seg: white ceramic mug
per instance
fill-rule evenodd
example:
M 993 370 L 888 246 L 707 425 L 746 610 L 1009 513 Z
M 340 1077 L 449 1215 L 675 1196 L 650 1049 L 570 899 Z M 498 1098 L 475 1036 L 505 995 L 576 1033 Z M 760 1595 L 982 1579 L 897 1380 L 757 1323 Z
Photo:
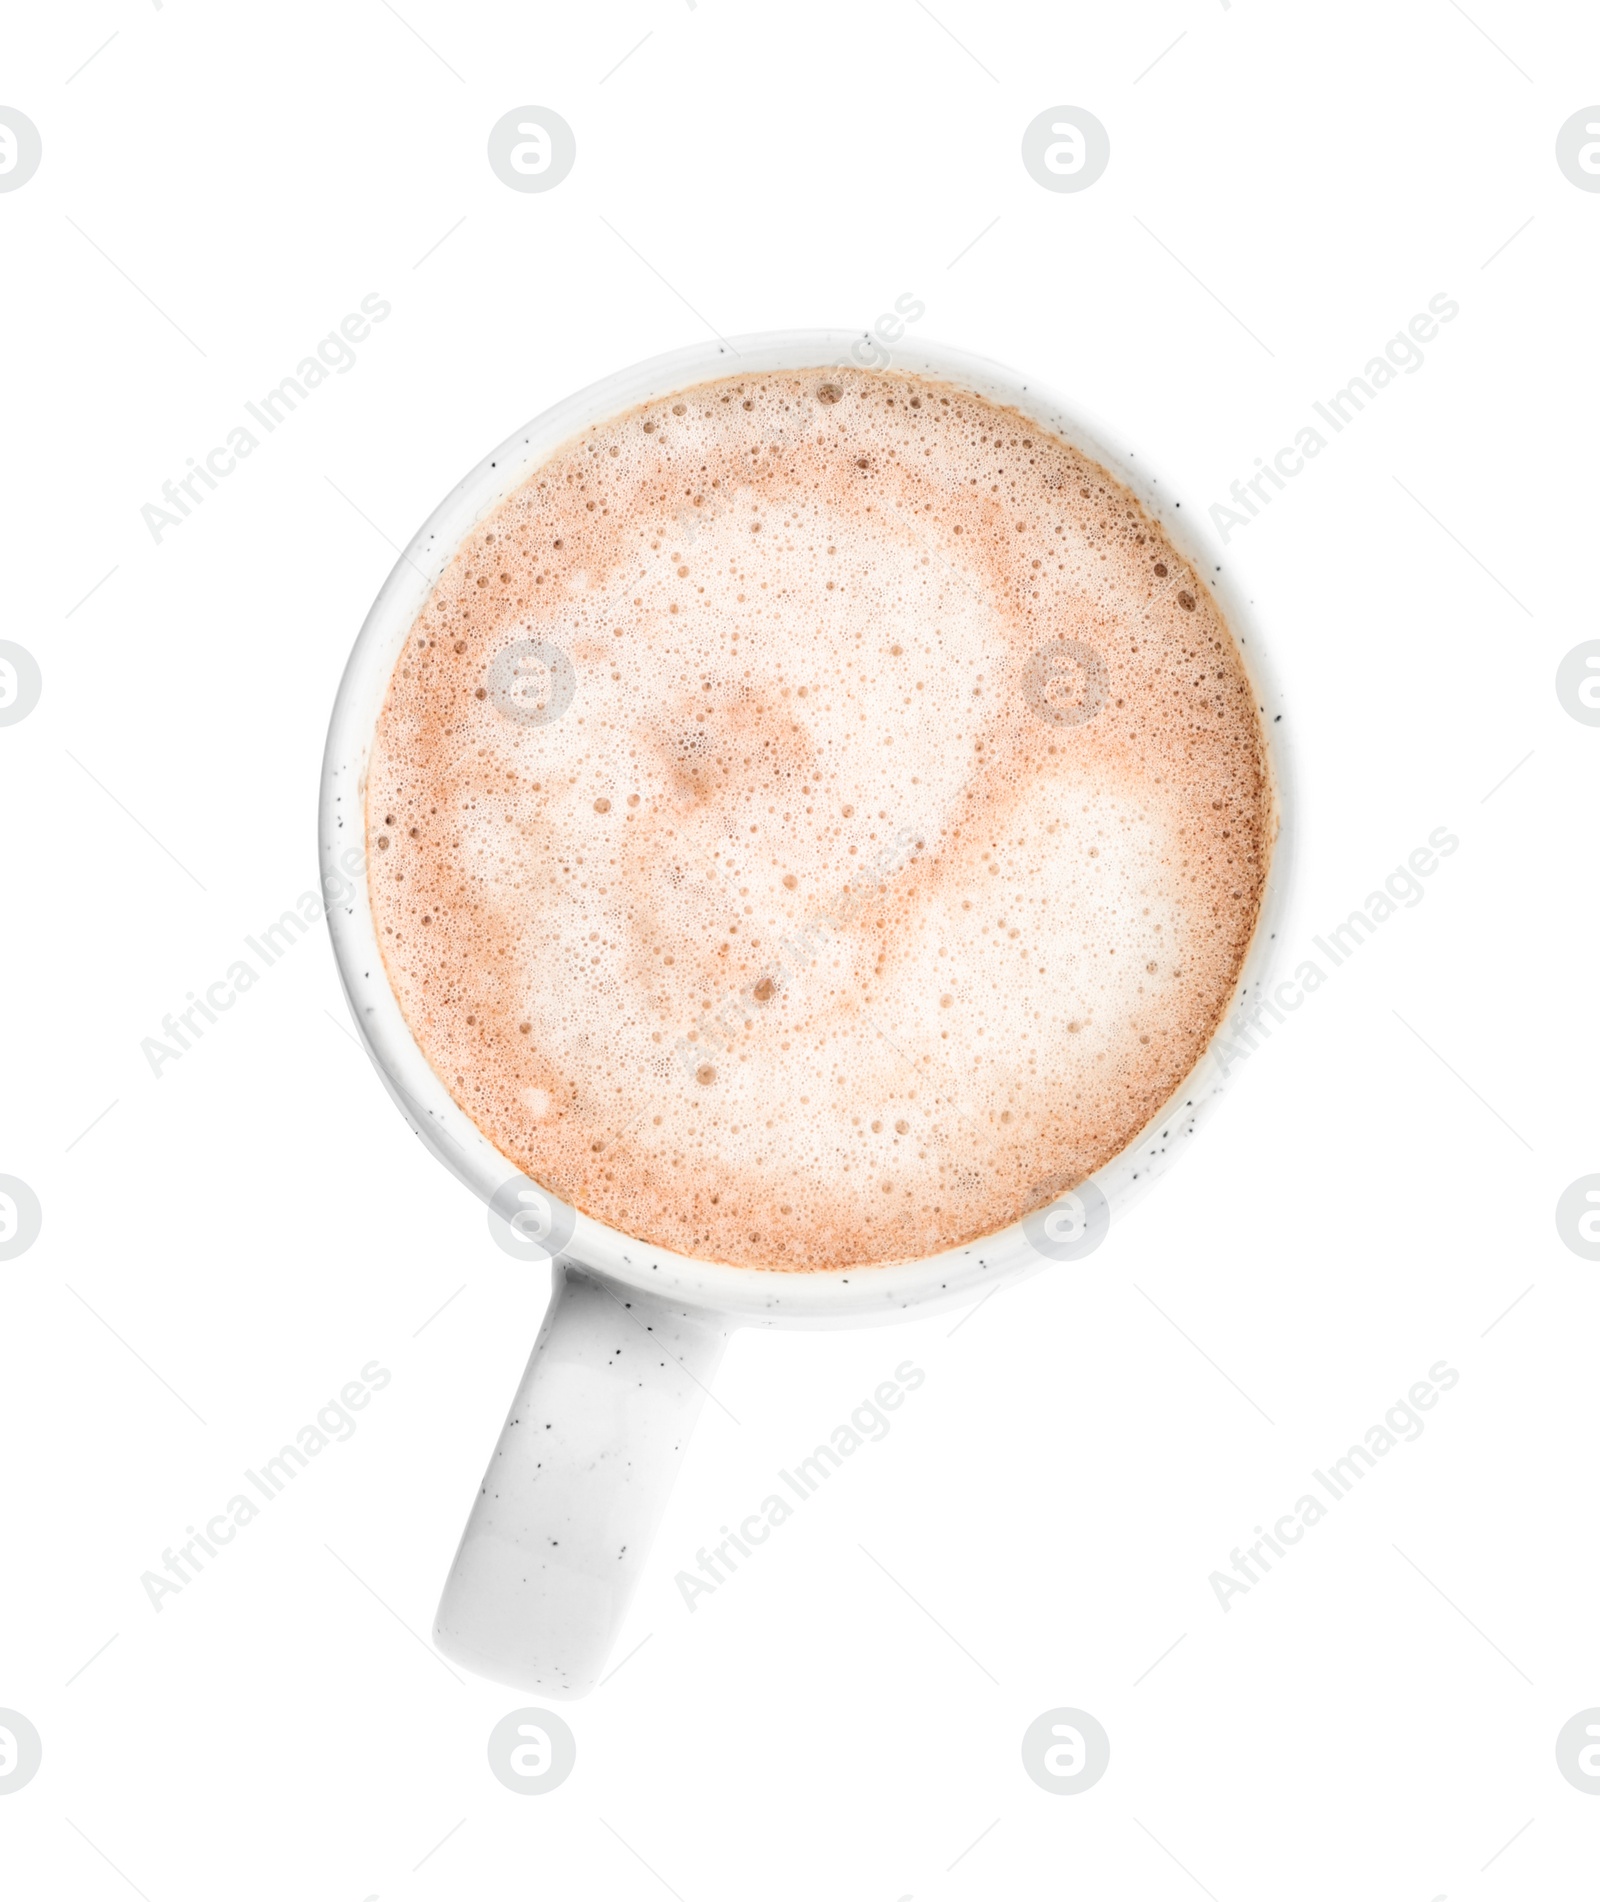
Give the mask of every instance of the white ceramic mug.
M 1094 459 L 1132 491 L 1210 586 L 1243 652 L 1267 741 L 1279 825 L 1261 911 L 1230 1009 L 1208 1052 L 1142 1135 L 1096 1174 L 1102 1224 L 1119 1217 L 1184 1146 L 1228 1080 L 1212 1053 L 1261 1007 L 1288 888 L 1291 808 L 1290 766 L 1280 703 L 1257 637 L 1250 605 L 1189 511 L 1180 509 L 1133 454 L 1030 381 L 986 360 L 903 339 L 891 350 L 858 332 L 781 332 L 692 347 L 623 370 L 560 402 L 506 441 L 456 486 L 413 539 L 385 583 L 358 636 L 333 708 L 322 779 L 319 840 L 334 950 L 356 1024 L 385 1083 L 421 1140 L 486 1202 L 520 1192 L 544 1218 L 517 1231 L 558 1238 L 550 1306 L 460 1543 L 435 1622 L 435 1642 L 446 1655 L 484 1677 L 551 1696 L 581 1697 L 597 1682 L 646 1558 L 680 1460 L 730 1331 L 736 1325 L 857 1325 L 921 1308 L 965 1302 L 1052 1261 L 1035 1243 L 1040 1218 L 921 1262 L 803 1274 L 696 1261 L 639 1242 L 561 1203 L 524 1179 L 458 1106 L 413 1039 L 384 971 L 362 865 L 366 776 L 373 735 L 397 657 L 432 588 L 465 536 L 562 444 L 587 427 L 634 406 L 722 375 L 833 367 L 866 342 L 878 364 L 950 382 L 1019 411 Z M 1085 1203 L 1062 1196 L 1070 1236 Z

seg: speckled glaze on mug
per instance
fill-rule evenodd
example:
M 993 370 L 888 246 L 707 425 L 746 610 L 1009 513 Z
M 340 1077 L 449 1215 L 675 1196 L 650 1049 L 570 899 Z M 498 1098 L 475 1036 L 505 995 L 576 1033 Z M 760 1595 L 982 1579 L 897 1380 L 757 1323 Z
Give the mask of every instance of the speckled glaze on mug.
M 658 1525 L 682 1452 L 732 1326 L 858 1325 L 916 1308 L 956 1305 L 1063 1258 L 1040 1244 L 1038 1216 L 924 1261 L 792 1274 L 697 1260 L 655 1249 L 550 1198 L 562 1237 L 550 1308 L 462 1539 L 437 1618 L 434 1638 L 445 1653 L 484 1677 L 555 1696 L 581 1696 L 597 1681 Z M 722 375 L 822 368 L 847 360 L 861 333 L 796 330 L 690 347 L 623 370 L 557 404 L 506 441 L 454 488 L 402 553 L 362 627 L 336 697 L 322 774 L 320 840 L 326 891 L 346 893 L 327 913 L 336 959 L 356 1023 L 384 1082 L 419 1138 L 487 1204 L 518 1172 L 457 1105 L 414 1041 L 384 971 L 364 877 L 350 890 L 349 865 L 361 863 L 366 767 L 388 683 L 409 630 L 461 540 L 561 445 L 584 428 L 638 404 Z M 1250 601 L 1194 517 L 1112 436 L 1030 380 L 981 358 L 906 339 L 885 368 L 944 380 L 1018 411 L 1099 463 L 1136 497 L 1207 584 L 1232 629 L 1253 688 L 1268 756 L 1277 830 L 1257 924 L 1228 1012 L 1200 1061 L 1156 1118 L 1093 1179 L 1101 1232 L 1119 1221 L 1208 1119 L 1229 1078 L 1215 1052 L 1238 1036 L 1268 991 L 1292 867 L 1293 777 L 1284 710 L 1257 633 Z

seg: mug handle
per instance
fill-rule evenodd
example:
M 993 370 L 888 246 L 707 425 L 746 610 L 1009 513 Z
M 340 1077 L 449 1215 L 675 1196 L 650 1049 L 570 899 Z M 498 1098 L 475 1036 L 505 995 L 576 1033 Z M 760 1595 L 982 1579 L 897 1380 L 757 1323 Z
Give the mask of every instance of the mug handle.
M 707 1310 L 687 1308 L 609 1281 L 578 1262 L 555 1261 L 549 1308 L 457 1550 L 435 1619 L 434 1642 L 446 1657 L 493 1681 L 559 1698 L 580 1698 L 595 1687 L 623 1621 L 689 1438 L 726 1344 L 728 1322 Z

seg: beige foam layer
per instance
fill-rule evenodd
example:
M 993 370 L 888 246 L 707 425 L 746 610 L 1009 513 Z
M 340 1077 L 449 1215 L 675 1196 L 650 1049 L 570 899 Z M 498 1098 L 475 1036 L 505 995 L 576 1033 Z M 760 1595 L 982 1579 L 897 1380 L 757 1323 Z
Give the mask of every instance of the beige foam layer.
M 999 1230 L 1123 1149 L 1191 1070 L 1226 1006 L 1255 922 L 1271 838 L 1262 738 L 1237 649 L 1209 593 L 1139 506 L 1105 471 L 1018 416 L 943 385 L 883 374 L 817 371 L 709 383 L 590 430 L 547 464 L 460 549 L 408 639 L 378 729 L 367 790 L 371 893 L 387 968 L 410 1026 L 454 1097 L 509 1160 L 583 1210 L 641 1240 L 721 1262 L 798 1270 L 917 1258 Z

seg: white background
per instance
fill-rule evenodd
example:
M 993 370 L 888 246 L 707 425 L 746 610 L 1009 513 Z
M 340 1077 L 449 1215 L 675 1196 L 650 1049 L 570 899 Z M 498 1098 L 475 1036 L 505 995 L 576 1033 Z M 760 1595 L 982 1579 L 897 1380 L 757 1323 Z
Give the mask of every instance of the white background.
M 1598 195 L 1575 190 L 1554 163 L 1556 128 L 1600 95 L 1600 16 L 1574 5 L 1163 0 L 1140 9 L 653 0 L 593 9 L 371 0 L 232 9 L 112 0 L 12 17 L 0 94 L 41 128 L 43 166 L 1 204 L 3 635 L 38 656 L 44 699 L 0 740 L 7 912 L 1 1165 L 39 1193 L 43 1236 L 0 1270 L 0 1701 L 38 1726 L 44 1768 L 0 1808 L 7 1893 L 106 1898 L 744 1897 L 1434 1898 L 1592 1895 L 1600 1807 L 1557 1774 L 1556 1731 L 1600 1696 L 1593 1468 L 1597 1268 L 1561 1245 L 1555 1198 L 1595 1168 L 1595 731 L 1567 717 L 1552 688 L 1559 657 L 1598 632 L 1593 549 Z M 870 323 L 906 291 L 927 303 L 918 334 L 1013 363 L 1104 418 L 1195 508 L 1219 500 L 1442 290 L 1461 316 L 1228 550 L 1256 598 L 1292 711 L 1304 799 L 1296 958 L 1442 824 L 1461 850 L 1254 1058 L 1198 1147 L 1088 1262 L 1042 1274 L 973 1314 L 830 1335 L 741 1332 L 723 1364 L 606 1685 L 569 1707 L 579 1762 L 558 1792 L 519 1798 L 489 1776 L 486 1733 L 526 1697 L 449 1672 L 421 1638 L 549 1288 L 492 1245 L 481 1208 L 412 1141 L 351 1034 L 320 926 L 159 1080 L 139 1044 L 314 883 L 318 760 L 339 670 L 394 552 L 461 474 L 528 416 L 620 365 L 717 331 Z M 908 1356 L 928 1377 L 874 1444 L 692 1616 L 672 1575 Z M 394 1373 L 358 1426 L 157 1614 L 139 1578 L 374 1356 Z M 1271 1575 L 1223 1613 L 1207 1579 L 1442 1357 L 1461 1383 Z M 394 308 L 338 375 L 157 546 L 139 513 L 372 291 Z M 1036 1789 L 1018 1756 L 1025 1725 L 1057 1704 L 1091 1710 L 1112 1737 L 1108 1775 L 1070 1800 Z M 1089 107 L 1110 129 L 1111 167 L 1081 195 L 1042 191 L 1019 161 L 1022 127 L 1059 102 Z M 488 126 L 533 101 L 575 128 L 577 167 L 548 194 L 510 192 L 485 162 Z

